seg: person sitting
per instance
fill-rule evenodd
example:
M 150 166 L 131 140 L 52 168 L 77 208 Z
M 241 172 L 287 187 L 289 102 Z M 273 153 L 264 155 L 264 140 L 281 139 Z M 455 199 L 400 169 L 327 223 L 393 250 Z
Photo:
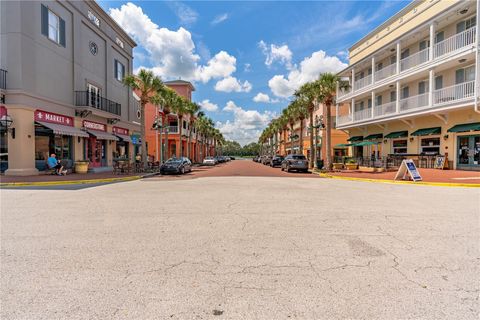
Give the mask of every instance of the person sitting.
M 68 170 L 63 170 L 63 166 L 61 165 L 60 161 L 56 159 L 56 154 L 54 153 L 53 152 L 47 160 L 47 165 L 49 169 L 55 169 L 56 174 L 59 175 L 66 175 L 67 171 Z

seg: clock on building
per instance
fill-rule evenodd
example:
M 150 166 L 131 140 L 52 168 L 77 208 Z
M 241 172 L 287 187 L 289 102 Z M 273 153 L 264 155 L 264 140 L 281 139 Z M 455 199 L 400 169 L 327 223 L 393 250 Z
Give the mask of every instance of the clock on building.
M 89 46 L 90 52 L 94 55 L 96 55 L 98 52 L 98 47 L 96 43 L 92 41 L 89 42 Z

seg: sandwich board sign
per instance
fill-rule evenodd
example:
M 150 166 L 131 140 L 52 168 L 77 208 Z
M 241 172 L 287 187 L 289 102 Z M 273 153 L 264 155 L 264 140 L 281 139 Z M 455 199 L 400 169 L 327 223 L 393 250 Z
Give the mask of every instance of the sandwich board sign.
M 401 166 L 400 166 L 394 179 L 394 180 L 398 180 L 401 177 L 404 181 L 408 172 L 408 174 L 414 182 L 423 180 L 422 179 L 422 178 L 416 167 L 416 166 L 412 159 L 404 159 L 402 162 Z
M 443 169 L 448 168 L 448 162 L 446 158 L 446 156 L 442 155 L 438 155 L 437 157 L 436 155 L 434 166 L 435 169 Z

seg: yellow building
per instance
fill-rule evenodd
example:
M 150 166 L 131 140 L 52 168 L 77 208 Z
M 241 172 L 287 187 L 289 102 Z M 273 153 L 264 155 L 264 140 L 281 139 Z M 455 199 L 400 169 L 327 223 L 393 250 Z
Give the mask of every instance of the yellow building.
M 480 171 L 480 108 L 478 104 L 479 88 L 479 64 L 478 1 L 427 0 L 413 2 L 352 46 L 349 50 L 350 65 L 338 74 L 348 80 L 351 86 L 348 90 L 338 91 L 336 128 L 349 133 L 349 145 L 354 156 L 360 159 L 375 159 L 384 163 L 408 157 L 415 158 L 420 166 L 432 167 L 436 155 L 446 155 L 451 168 Z

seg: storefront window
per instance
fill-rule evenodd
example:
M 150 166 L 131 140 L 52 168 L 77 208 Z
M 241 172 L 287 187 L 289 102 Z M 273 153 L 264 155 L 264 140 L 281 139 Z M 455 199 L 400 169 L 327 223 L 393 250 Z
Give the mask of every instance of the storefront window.
M 124 141 L 118 141 L 116 144 L 116 148 L 114 154 L 114 158 L 127 158 L 129 157 L 128 153 L 129 149 L 129 143 Z
M 0 172 L 5 172 L 8 167 L 8 138 L 7 131 L 3 129 L 0 129 Z
M 421 139 L 421 148 L 420 152 L 423 154 L 432 154 L 430 155 L 439 154 L 440 152 L 440 138 L 423 138 L 425 139 Z
M 42 136 L 36 135 L 35 138 L 35 160 L 47 160 L 49 156 L 50 149 L 49 148 L 49 140 L 50 140 L 49 136 Z
M 406 154 L 407 152 L 407 141 L 406 139 L 404 140 L 394 140 L 393 143 L 393 154 Z

